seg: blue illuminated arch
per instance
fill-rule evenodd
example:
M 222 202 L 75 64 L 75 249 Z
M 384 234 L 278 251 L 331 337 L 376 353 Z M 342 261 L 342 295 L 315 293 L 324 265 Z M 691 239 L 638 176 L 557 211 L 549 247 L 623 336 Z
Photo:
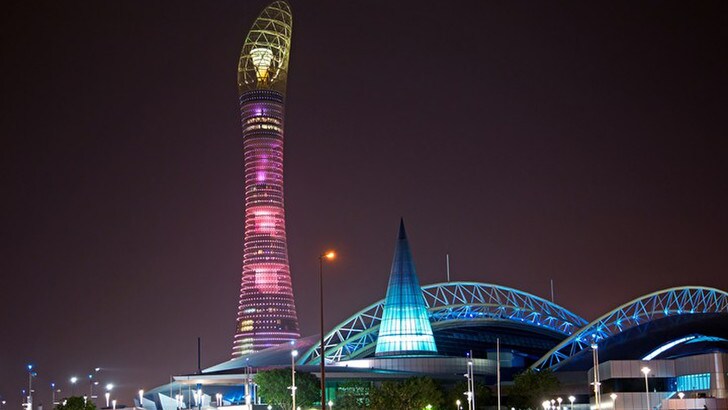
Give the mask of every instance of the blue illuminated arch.
M 621 306 L 595 320 L 559 344 L 531 366 L 533 368 L 558 368 L 562 362 L 589 348 L 592 344 L 620 333 L 628 329 L 662 318 L 679 315 L 714 313 L 728 313 L 728 293 L 714 288 L 691 286 L 686 286 L 662 290 L 640 297 Z
M 584 319 L 560 306 L 529 293 L 498 285 L 474 282 L 448 282 L 424 286 L 422 289 L 433 330 L 456 325 L 463 322 L 471 323 L 514 322 L 524 326 L 546 329 L 563 335 L 567 337 L 587 323 Z M 335 362 L 363 357 L 372 353 L 376 344 L 384 300 L 384 298 L 358 312 L 335 327 L 325 336 L 324 343 L 326 362 Z M 303 354 L 299 360 L 298 364 L 318 364 L 320 360 L 320 346 L 316 345 Z

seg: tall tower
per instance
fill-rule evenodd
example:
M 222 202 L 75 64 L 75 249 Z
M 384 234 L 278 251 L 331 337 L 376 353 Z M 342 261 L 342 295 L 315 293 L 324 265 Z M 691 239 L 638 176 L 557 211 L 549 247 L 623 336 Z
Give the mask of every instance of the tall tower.
M 265 8 L 255 21 L 247 36 L 240 55 L 237 76 L 244 148 L 245 178 L 245 217 L 244 250 L 241 290 L 233 352 L 234 358 L 293 340 L 300 337 L 289 266 L 285 222 L 283 181 L 284 105 L 292 29 L 292 17 L 290 7 L 286 1 L 275 1 Z
M 401 219 L 391 270 L 375 351 L 375 356 L 410 355 L 435 355 L 437 351 L 427 309 L 413 261 L 403 221 Z

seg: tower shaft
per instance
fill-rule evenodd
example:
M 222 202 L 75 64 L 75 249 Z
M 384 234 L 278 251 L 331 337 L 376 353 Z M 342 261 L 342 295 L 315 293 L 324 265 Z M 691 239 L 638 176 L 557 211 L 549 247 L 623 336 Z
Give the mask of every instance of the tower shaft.
M 283 95 L 273 90 L 254 90 L 241 94 L 240 107 L 243 132 L 245 167 L 245 219 L 244 252 L 241 293 L 237 322 L 237 333 L 235 339 L 234 355 L 244 355 L 298 338 L 299 332 L 288 259 L 283 190 L 283 132 L 284 114 Z

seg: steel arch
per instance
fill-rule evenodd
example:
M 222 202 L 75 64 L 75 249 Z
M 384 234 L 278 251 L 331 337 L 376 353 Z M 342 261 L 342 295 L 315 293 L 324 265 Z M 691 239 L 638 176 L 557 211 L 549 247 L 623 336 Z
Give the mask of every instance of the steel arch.
M 684 286 L 662 290 L 642 296 L 619 307 L 595 320 L 559 344 L 531 366 L 531 368 L 553 368 L 558 367 L 560 363 L 603 339 L 613 336 L 627 329 L 635 327 L 651 321 L 666 317 L 685 314 L 718 313 L 728 313 L 728 293 L 718 289 L 698 286 Z
M 529 293 L 498 285 L 474 282 L 448 282 L 423 286 L 422 290 L 433 328 L 457 321 L 508 321 L 547 329 L 568 336 L 587 323 L 583 318 L 553 303 Z M 324 337 L 324 345 L 326 362 L 334 362 L 361 357 L 369 353 L 375 347 L 384 303 L 384 298 L 358 312 L 338 325 Z M 318 364 L 320 359 L 320 346 L 316 344 L 300 357 L 298 364 Z

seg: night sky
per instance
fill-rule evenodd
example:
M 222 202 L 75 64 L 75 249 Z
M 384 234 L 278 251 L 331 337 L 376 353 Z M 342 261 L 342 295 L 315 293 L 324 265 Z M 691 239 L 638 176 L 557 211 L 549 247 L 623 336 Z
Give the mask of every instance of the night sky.
M 294 1 L 293 45 L 288 86 L 285 161 L 287 223 L 290 261 L 302 334 L 318 333 L 318 254 L 333 246 L 341 258 L 326 267 L 327 328 L 384 296 L 399 218 L 404 217 L 422 285 L 445 280 L 445 254 L 450 253 L 452 279 L 491 282 L 549 297 L 549 279 L 554 278 L 556 302 L 590 320 L 644 293 L 689 283 L 728 289 L 728 115 L 728 5 L 724 2 L 494 2 Z M 2 15 L 2 151 L 0 394 L 16 409 L 27 384 L 26 362 L 37 365 L 36 400 L 50 407 L 50 381 L 70 393 L 69 378 L 100 366 L 99 381 L 116 383 L 115 397 L 128 405 L 137 389 L 165 384 L 170 375 L 196 371 L 196 337 L 203 337 L 203 367 L 225 360 L 231 355 L 242 263 L 243 165 L 236 82 L 237 58 L 247 31 L 266 0 L 170 2 L 122 1 L 22 2 L 5 6 Z M 89 391 L 85 380 L 76 393 Z

